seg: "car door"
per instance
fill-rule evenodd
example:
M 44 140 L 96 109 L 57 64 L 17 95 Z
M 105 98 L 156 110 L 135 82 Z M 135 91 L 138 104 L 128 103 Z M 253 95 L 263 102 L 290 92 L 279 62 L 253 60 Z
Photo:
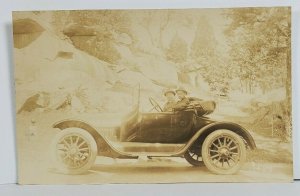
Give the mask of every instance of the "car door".
M 165 143 L 169 141 L 171 136 L 172 122 L 172 118 L 174 114 L 170 112 L 163 112 L 159 113 L 148 113 L 142 114 L 141 119 L 140 129 L 138 135 L 138 140 L 139 142 L 160 143 Z
M 180 112 L 172 112 L 152 113 L 148 113 L 142 114 L 142 117 L 140 127 L 138 133 L 137 141 L 141 142 L 158 143 L 180 143 L 186 141 L 186 138 L 190 136 L 191 130 L 193 123 L 193 112 L 186 112 L 182 111 Z
M 184 142 L 191 136 L 192 132 L 192 127 L 194 124 L 194 112 L 192 111 L 181 111 L 173 114 L 171 120 L 171 128 L 172 126 L 171 132 L 172 138 L 172 142 L 176 143 L 180 143 Z

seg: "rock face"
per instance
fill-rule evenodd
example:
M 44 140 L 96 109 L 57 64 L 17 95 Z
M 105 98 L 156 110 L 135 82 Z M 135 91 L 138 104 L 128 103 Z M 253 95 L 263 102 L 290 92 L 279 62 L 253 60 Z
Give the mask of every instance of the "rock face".
M 113 112 L 126 111 L 132 103 L 132 95 L 134 88 L 140 83 L 143 91 L 147 94 L 154 92 L 160 93 L 164 82 L 161 82 L 157 77 L 158 69 L 152 70 L 147 70 L 148 60 L 133 62 L 139 65 L 130 67 L 120 64 L 113 64 L 102 61 L 78 49 L 71 43 L 69 39 L 62 39 L 54 33 L 47 23 L 38 19 L 34 14 L 29 14 L 20 16 L 14 21 L 14 39 L 16 99 L 18 113 L 31 112 L 38 109 L 47 110 L 70 110 L 76 112 L 83 112 L 89 110 L 94 110 L 102 112 Z M 129 37 L 124 34 L 119 36 L 119 45 L 130 44 L 131 41 Z M 41 100 L 45 101 L 44 94 L 47 94 L 48 104 L 40 104 Z M 73 35 L 79 35 L 71 31 L 68 32 Z M 136 59 L 132 55 L 131 62 Z M 85 33 L 91 29 L 87 30 L 79 33 Z M 156 62 L 152 59 L 152 63 Z
M 17 48 L 23 48 L 27 46 L 37 39 L 45 29 L 39 25 L 36 21 L 35 21 L 31 19 L 28 18 L 24 19 L 20 19 L 13 21 L 14 42 L 14 46 Z
M 25 19 L 19 18 L 14 21 L 15 66 L 16 96 L 17 107 L 20 112 L 26 111 L 29 112 L 33 111 L 37 108 L 41 108 L 50 107 L 50 109 L 55 109 L 54 105 L 59 105 L 65 102 L 69 94 L 73 98 L 71 106 L 81 111 L 87 108 L 88 104 L 92 104 L 93 98 L 91 101 L 83 100 L 78 94 L 78 88 L 89 88 L 97 92 L 108 88 L 118 80 L 117 74 L 111 69 L 109 64 L 89 55 L 86 53 L 77 49 L 67 40 L 62 40 L 51 31 L 43 22 L 39 21 L 31 14 L 23 16 Z M 40 92 L 46 92 L 50 94 L 50 104 L 46 106 L 37 104 Z
M 131 35 L 123 32 L 113 32 L 103 35 L 99 35 L 98 27 L 90 27 L 71 24 L 63 29 L 63 31 L 58 35 L 49 19 L 45 20 L 42 15 L 38 16 L 30 12 L 14 15 L 14 33 L 15 75 L 17 99 L 17 109 L 26 108 L 28 99 L 44 92 L 49 94 L 49 104 L 40 106 L 47 110 L 65 109 L 80 112 L 91 110 L 106 112 L 117 112 L 120 110 L 127 110 L 132 103 L 137 101 L 132 96 L 137 90 L 138 83 L 140 86 L 142 99 L 141 103 L 150 108 L 147 98 L 150 96 L 155 97 L 159 101 L 164 102 L 162 92 L 164 88 L 177 88 L 179 83 L 183 83 L 191 91 L 195 92 L 194 95 L 200 94 L 193 88 L 189 82 L 182 82 L 182 78 L 182 74 L 178 65 L 166 59 L 161 49 L 156 45 L 157 41 L 149 40 L 149 35 L 145 35 L 145 28 L 140 21 L 133 21 L 132 27 L 137 37 Z M 105 42 L 98 42 L 104 38 L 100 36 L 108 36 Z M 22 109 L 22 111 L 32 111 L 33 109 Z M 111 58 L 106 58 L 107 54 L 111 54 Z M 191 77 L 187 73 L 185 77 Z M 190 82 L 189 78 L 185 80 Z

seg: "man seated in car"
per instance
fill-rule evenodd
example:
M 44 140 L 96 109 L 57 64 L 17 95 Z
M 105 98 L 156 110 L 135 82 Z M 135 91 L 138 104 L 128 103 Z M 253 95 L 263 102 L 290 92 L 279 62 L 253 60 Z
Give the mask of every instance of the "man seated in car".
M 186 97 L 187 95 L 187 91 L 185 89 L 181 88 L 180 88 L 175 91 L 177 95 L 178 100 L 179 99 L 175 105 L 173 106 L 173 110 L 176 111 L 181 111 L 187 108 L 190 102 L 188 98 Z
M 173 110 L 173 105 L 174 107 L 176 103 L 175 96 L 176 93 L 173 90 L 167 89 L 164 92 L 164 96 L 166 97 L 167 101 L 165 104 L 163 108 L 163 112 L 172 112 Z

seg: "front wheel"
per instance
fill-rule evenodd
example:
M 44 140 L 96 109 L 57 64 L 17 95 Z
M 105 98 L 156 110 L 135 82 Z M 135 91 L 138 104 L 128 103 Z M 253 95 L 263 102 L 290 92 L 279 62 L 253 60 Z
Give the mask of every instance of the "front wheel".
M 233 174 L 239 171 L 239 170 L 246 160 L 246 149 L 245 144 L 241 137 L 235 133 L 229 130 L 216 130 L 207 136 L 203 143 L 202 148 L 202 158 L 205 165 L 210 171 L 216 174 Z
M 87 171 L 94 164 L 97 154 L 97 145 L 92 135 L 86 131 L 81 129 L 75 128 L 71 128 L 62 131 L 57 134 L 53 140 L 51 147 L 52 155 L 53 160 L 56 167 L 61 173 L 70 174 L 81 174 Z

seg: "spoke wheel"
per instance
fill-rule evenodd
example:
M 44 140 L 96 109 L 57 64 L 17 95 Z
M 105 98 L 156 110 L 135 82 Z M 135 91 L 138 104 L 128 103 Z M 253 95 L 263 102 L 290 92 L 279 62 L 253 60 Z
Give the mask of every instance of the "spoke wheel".
M 184 155 L 184 157 L 191 165 L 199 167 L 197 166 L 203 166 L 204 164 L 202 160 L 202 158 L 200 154 L 200 149 L 189 149 L 189 151 L 188 149 Z M 196 151 L 199 150 L 199 152 Z
M 202 155 L 203 161 L 205 165 L 208 169 L 214 173 L 219 174 L 233 174 L 237 172 L 246 160 L 246 148 L 244 143 L 241 137 L 235 133 L 229 130 L 216 130 L 207 136 L 202 146 Z
M 86 172 L 93 164 L 97 155 L 97 145 L 93 137 L 85 130 L 72 128 L 73 129 L 64 130 L 58 133 L 55 137 L 53 141 L 52 147 L 53 157 L 54 162 L 58 170 L 63 173 L 70 174 L 80 174 Z

